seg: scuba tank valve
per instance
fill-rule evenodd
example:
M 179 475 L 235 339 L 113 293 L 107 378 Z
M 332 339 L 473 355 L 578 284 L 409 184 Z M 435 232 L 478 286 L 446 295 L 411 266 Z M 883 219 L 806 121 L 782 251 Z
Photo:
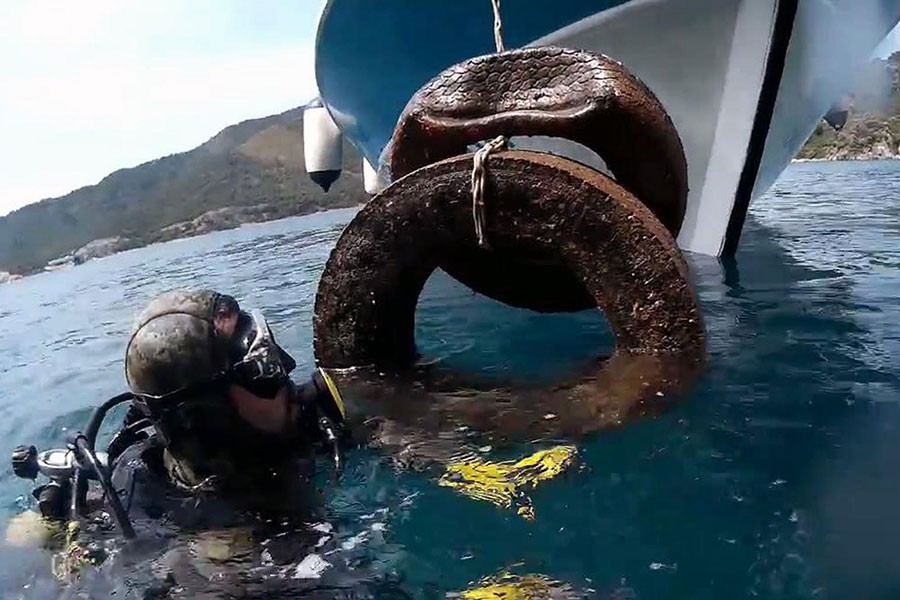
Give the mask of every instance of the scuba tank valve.
M 135 533 L 118 495 L 112 486 L 108 471 L 110 465 L 107 453 L 94 450 L 97 435 L 106 413 L 114 406 L 134 398 L 129 392 L 109 399 L 96 409 L 88 423 L 85 434 L 79 433 L 67 440 L 67 446 L 63 449 L 53 449 L 40 452 L 33 446 L 18 446 L 13 450 L 11 461 L 14 474 L 21 478 L 35 480 L 40 473 L 46 476 L 51 482 L 36 487 L 32 492 L 42 516 L 56 520 L 68 520 L 86 513 L 86 499 L 89 479 L 97 480 L 101 485 L 114 518 L 127 539 L 135 538 Z

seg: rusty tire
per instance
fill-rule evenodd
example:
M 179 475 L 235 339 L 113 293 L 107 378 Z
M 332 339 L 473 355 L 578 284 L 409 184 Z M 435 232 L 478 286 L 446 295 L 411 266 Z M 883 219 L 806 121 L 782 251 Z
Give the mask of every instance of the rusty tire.
M 568 139 L 584 145 L 603 158 L 616 180 L 649 208 L 674 237 L 678 234 L 685 214 L 687 198 L 687 167 L 681 140 L 668 114 L 649 88 L 617 62 L 605 56 L 567 48 L 541 47 L 516 50 L 473 58 L 445 70 L 419 90 L 408 103 L 397 124 L 386 155 L 390 175 L 394 181 L 427 164 L 465 153 L 468 145 L 500 135 L 511 136 L 550 136 Z M 456 279 L 504 303 L 543 312 L 576 311 L 592 307 L 591 295 L 563 267 L 542 257 L 504 256 L 475 249 L 468 255 L 442 265 Z M 493 272 L 506 272 L 506 278 L 526 280 L 538 275 L 539 280 L 553 282 L 553 297 L 522 285 L 516 295 L 490 289 L 491 278 L 479 281 L 467 266 L 473 261 L 494 264 Z
M 650 210 L 617 183 L 590 168 L 559 157 L 531 152 L 507 151 L 492 157 L 486 232 L 497 253 L 512 257 L 526 251 L 547 257 L 568 270 L 607 317 L 617 342 L 613 357 L 696 355 L 705 347 L 702 315 L 688 280 L 686 265 L 671 235 Z M 461 156 L 427 166 L 392 184 L 365 206 L 345 229 L 328 260 L 317 290 L 314 321 L 315 356 L 322 367 L 335 368 L 369 365 L 392 368 L 408 367 L 416 358 L 414 323 L 416 303 L 426 280 L 437 267 L 473 253 L 477 248 L 472 223 L 469 184 L 471 156 Z M 472 270 L 515 293 L 522 284 L 540 289 L 548 283 L 536 276 L 502 282 L 503 273 L 491 272 L 492 265 L 472 264 Z

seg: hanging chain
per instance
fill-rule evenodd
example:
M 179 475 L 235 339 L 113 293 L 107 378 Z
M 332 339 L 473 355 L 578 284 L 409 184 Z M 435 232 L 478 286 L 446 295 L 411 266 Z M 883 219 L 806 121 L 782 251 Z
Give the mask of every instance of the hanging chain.
M 487 172 L 487 161 L 490 154 L 498 152 L 507 148 L 508 140 L 505 136 L 499 136 L 488 142 L 475 152 L 471 180 L 472 200 L 472 214 L 477 241 L 480 247 L 485 248 L 489 247 L 485 234 L 486 219 L 485 212 L 484 191 Z M 504 45 L 502 35 L 502 21 L 500 11 L 500 0 L 491 0 L 494 18 L 494 35 L 497 53 L 504 52 Z

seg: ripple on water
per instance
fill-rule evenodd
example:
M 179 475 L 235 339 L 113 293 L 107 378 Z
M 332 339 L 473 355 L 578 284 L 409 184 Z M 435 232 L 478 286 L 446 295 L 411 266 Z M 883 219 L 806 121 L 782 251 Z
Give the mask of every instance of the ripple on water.
M 581 443 L 582 467 L 533 492 L 538 519 L 533 523 L 438 487 L 426 474 L 399 472 L 369 449 L 349 453 L 346 476 L 335 486 L 323 472 L 320 485 L 337 549 L 349 543 L 359 566 L 399 576 L 406 590 L 438 596 L 510 567 L 598 589 L 601 596 L 619 598 L 816 598 L 887 597 L 900 586 L 900 566 L 890 545 L 879 541 L 897 529 L 900 410 L 900 320 L 896 201 L 900 194 L 900 168 L 896 165 L 806 165 L 793 165 L 768 195 L 754 203 L 736 262 L 688 256 L 708 328 L 710 364 L 690 395 L 666 414 Z M 42 447 L 59 445 L 63 428 L 82 427 L 92 406 L 122 388 L 121 352 L 133 318 L 152 295 L 173 287 L 213 287 L 268 312 L 281 342 L 299 360 L 298 374 L 313 368 L 311 325 L 315 286 L 330 249 L 354 211 L 337 211 L 154 246 L 23 281 L 12 309 L 5 295 L 0 330 L 6 346 L 0 357 L 0 456 L 25 437 Z M 607 322 L 594 312 L 572 315 L 536 315 L 495 305 L 437 274 L 427 285 L 416 316 L 416 334 L 424 357 L 459 368 L 505 376 L 551 378 L 593 357 L 611 344 Z M 13 509 L 23 490 L 7 470 L 0 474 L 0 505 Z M 21 583 L 21 574 L 7 568 L 0 554 L 0 578 L 8 590 Z M 375 547 L 349 542 L 379 534 Z

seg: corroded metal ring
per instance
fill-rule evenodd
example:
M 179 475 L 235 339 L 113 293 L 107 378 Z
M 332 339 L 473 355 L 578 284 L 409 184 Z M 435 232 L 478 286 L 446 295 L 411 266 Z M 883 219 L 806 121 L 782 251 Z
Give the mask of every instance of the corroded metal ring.
M 632 354 L 673 354 L 703 347 L 702 315 L 688 280 L 686 265 L 671 235 L 642 203 L 606 176 L 566 159 L 533 152 L 507 151 L 491 158 L 491 201 L 487 208 L 487 231 L 496 253 L 511 259 L 524 253 L 537 253 L 567 267 L 606 316 L 616 337 L 616 352 Z M 408 365 L 415 359 L 414 312 L 422 287 L 434 269 L 450 260 L 459 260 L 478 249 L 471 223 L 469 184 L 471 156 L 462 156 L 425 167 L 386 188 L 356 215 L 332 250 L 317 291 L 314 320 L 316 357 L 324 367 L 347 367 L 373 363 Z M 494 266 L 476 262 L 469 266 L 481 281 L 490 279 L 495 288 L 513 291 L 524 282 L 490 271 Z M 553 295 L 546 281 L 531 276 L 524 284 Z
M 447 69 L 421 88 L 411 99 L 399 120 L 385 157 L 393 181 L 425 165 L 467 152 L 468 145 L 497 136 L 549 136 L 568 139 L 590 148 L 603 159 L 619 184 L 648 206 L 673 236 L 680 230 L 687 203 L 687 170 L 683 147 L 674 125 L 658 99 L 640 80 L 615 61 L 605 56 L 562 47 L 529 48 L 473 58 Z M 498 257 L 486 252 L 476 252 L 460 261 L 440 265 L 466 285 L 484 288 L 487 295 L 511 305 L 549 312 L 582 310 L 593 306 L 589 293 L 569 275 L 564 265 L 550 263 L 545 257 Z M 466 267 L 470 260 L 495 263 L 494 270 L 506 272 L 509 279 L 550 281 L 555 292 L 551 298 L 525 285 L 514 295 L 499 295 L 481 282 L 471 281 L 472 274 Z
M 513 256 L 522 251 L 539 252 L 566 266 L 606 316 L 615 336 L 615 351 L 588 376 L 527 393 L 520 390 L 490 391 L 504 402 L 488 402 L 482 397 L 461 403 L 451 392 L 459 385 L 447 384 L 450 401 L 441 402 L 441 391 L 427 392 L 432 402 L 423 403 L 401 380 L 391 382 L 368 371 L 336 373 L 341 386 L 357 390 L 370 406 L 362 412 L 402 419 L 449 419 L 509 435 L 567 434 L 576 435 L 619 424 L 626 417 L 660 405 L 659 398 L 690 381 L 705 352 L 705 335 L 701 311 L 688 279 L 686 265 L 672 237 L 644 205 L 606 176 L 566 159 L 533 152 L 507 151 L 492 157 L 492 193 L 487 216 L 488 233 L 497 253 Z M 469 182 L 471 157 L 461 156 L 430 165 L 391 185 L 362 209 L 344 231 L 327 262 L 317 290 L 314 321 L 314 347 L 319 366 L 335 369 L 370 365 L 387 372 L 407 371 L 417 358 L 414 334 L 415 308 L 423 285 L 436 267 L 478 248 L 472 227 Z M 503 273 L 480 273 L 494 278 L 497 286 L 516 286 L 520 281 L 503 279 Z M 547 282 L 534 277 L 526 284 L 553 294 Z M 472 264 L 475 273 L 492 266 Z M 559 416 L 551 421 L 543 418 L 548 411 Z

